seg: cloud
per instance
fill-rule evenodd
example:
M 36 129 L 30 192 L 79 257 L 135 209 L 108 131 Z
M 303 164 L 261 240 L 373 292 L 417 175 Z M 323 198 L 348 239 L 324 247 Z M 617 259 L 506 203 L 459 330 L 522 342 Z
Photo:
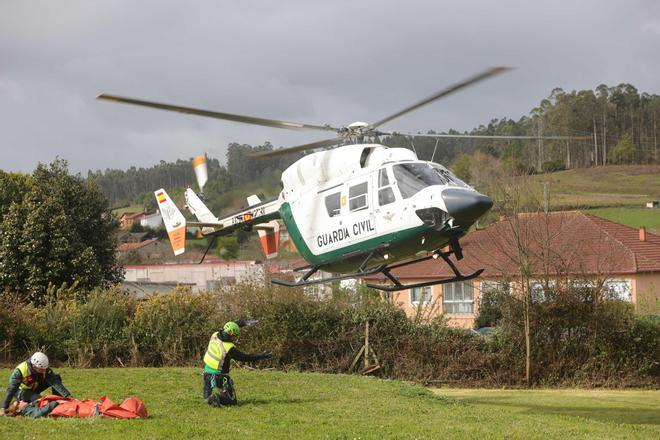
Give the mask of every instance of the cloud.
M 630 2 L 487 0 L 464 2 L 410 0 L 406 2 L 362 0 L 262 2 L 249 0 L 238 2 L 195 1 L 191 2 L 107 0 L 91 2 L 41 1 L 0 3 L 0 141 L 0 169 L 31 171 L 38 161 L 51 161 L 56 155 L 68 159 L 75 171 L 150 165 L 165 160 L 190 157 L 202 150 L 222 159 L 228 142 L 258 144 L 270 139 L 275 145 L 293 145 L 324 138 L 325 133 L 302 133 L 244 125 L 97 101 L 93 97 L 103 92 L 228 112 L 316 124 L 344 125 L 357 120 L 375 121 L 491 65 L 511 65 L 517 69 L 389 123 L 385 128 L 403 131 L 469 129 L 496 117 L 520 118 L 558 86 L 568 90 L 629 81 L 641 90 L 657 94 L 660 62 L 653 54 L 658 47 L 649 34 L 657 32 L 657 8 L 648 0 L 634 0 Z

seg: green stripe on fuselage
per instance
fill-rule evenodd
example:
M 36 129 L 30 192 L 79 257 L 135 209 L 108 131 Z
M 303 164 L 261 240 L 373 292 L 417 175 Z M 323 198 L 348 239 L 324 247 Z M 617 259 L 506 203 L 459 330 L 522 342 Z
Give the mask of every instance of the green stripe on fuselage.
M 312 253 L 304 239 L 293 216 L 289 203 L 285 202 L 280 208 L 280 214 L 290 236 L 299 252 L 307 262 L 313 265 L 325 265 L 322 269 L 337 273 L 346 273 L 355 272 L 366 256 L 362 255 L 337 261 L 344 255 L 355 252 L 367 252 L 385 244 L 389 245 L 387 252 L 395 258 L 388 262 L 393 262 L 413 255 L 420 251 L 431 251 L 446 245 L 451 235 L 447 229 L 436 231 L 422 225 L 382 235 L 318 255 Z M 371 259 L 368 267 L 373 267 L 387 262 L 381 257 Z M 424 236 L 424 244 L 421 243 Z

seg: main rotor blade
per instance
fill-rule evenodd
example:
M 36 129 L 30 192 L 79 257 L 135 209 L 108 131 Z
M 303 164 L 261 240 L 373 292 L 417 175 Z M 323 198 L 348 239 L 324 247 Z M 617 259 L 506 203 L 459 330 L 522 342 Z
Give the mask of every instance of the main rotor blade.
M 514 135 L 510 136 L 506 135 L 488 135 L 452 134 L 421 134 L 399 133 L 393 132 L 387 134 L 392 135 L 397 135 L 409 137 L 420 137 L 443 138 L 463 138 L 486 139 L 540 139 L 563 140 L 591 140 L 591 136 L 530 136 L 524 135 L 518 136 Z
M 256 158 L 260 158 L 277 156 L 306 150 L 309 150 L 336 145 L 342 142 L 344 138 L 339 137 L 335 138 L 319 141 L 287 148 L 266 151 L 252 154 L 251 157 Z
M 448 87 L 421 101 L 370 125 L 370 128 L 375 128 L 407 113 L 448 95 L 468 86 L 500 73 L 510 70 L 512 69 L 508 67 L 493 67 L 470 78 L 464 81 L 460 82 Z
M 154 108 L 169 111 L 173 111 L 183 113 L 244 123 L 284 129 L 297 130 L 310 130 L 333 131 L 338 131 L 338 129 L 327 125 L 320 126 L 316 125 L 282 121 L 271 119 L 261 118 L 199 109 L 136 99 L 106 94 L 99 94 L 96 99 L 112 101 L 128 104 Z

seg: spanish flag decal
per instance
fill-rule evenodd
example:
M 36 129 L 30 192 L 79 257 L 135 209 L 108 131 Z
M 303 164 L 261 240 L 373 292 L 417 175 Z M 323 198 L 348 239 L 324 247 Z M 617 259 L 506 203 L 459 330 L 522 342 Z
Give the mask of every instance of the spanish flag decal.
M 166 198 L 163 192 L 162 191 L 157 193 L 157 198 L 160 204 L 161 203 L 165 203 L 167 199 Z

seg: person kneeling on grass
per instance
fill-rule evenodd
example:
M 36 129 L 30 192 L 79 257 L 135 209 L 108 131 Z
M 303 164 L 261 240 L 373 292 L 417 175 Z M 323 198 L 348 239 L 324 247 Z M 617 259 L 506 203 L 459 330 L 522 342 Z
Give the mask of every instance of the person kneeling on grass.
M 49 368 L 49 361 L 47 356 L 41 352 L 35 352 L 30 359 L 21 363 L 15 368 L 10 376 L 6 394 L 0 408 L 0 415 L 4 415 L 12 400 L 14 398 L 20 402 L 29 402 L 37 401 L 41 396 L 39 394 L 48 388 L 52 388 L 52 394 L 64 397 L 69 397 L 72 395 L 63 384 L 60 376 L 55 374 L 53 370 Z
M 229 374 L 231 359 L 243 362 L 248 362 L 268 359 L 272 358 L 272 352 L 266 352 L 259 354 L 247 354 L 240 351 L 235 347 L 234 342 L 240 332 L 240 328 L 250 324 L 250 321 L 239 320 L 227 322 L 221 331 L 212 334 L 204 359 L 203 380 L 203 396 L 209 405 L 217 407 L 224 405 L 236 405 L 237 401 L 232 380 Z

